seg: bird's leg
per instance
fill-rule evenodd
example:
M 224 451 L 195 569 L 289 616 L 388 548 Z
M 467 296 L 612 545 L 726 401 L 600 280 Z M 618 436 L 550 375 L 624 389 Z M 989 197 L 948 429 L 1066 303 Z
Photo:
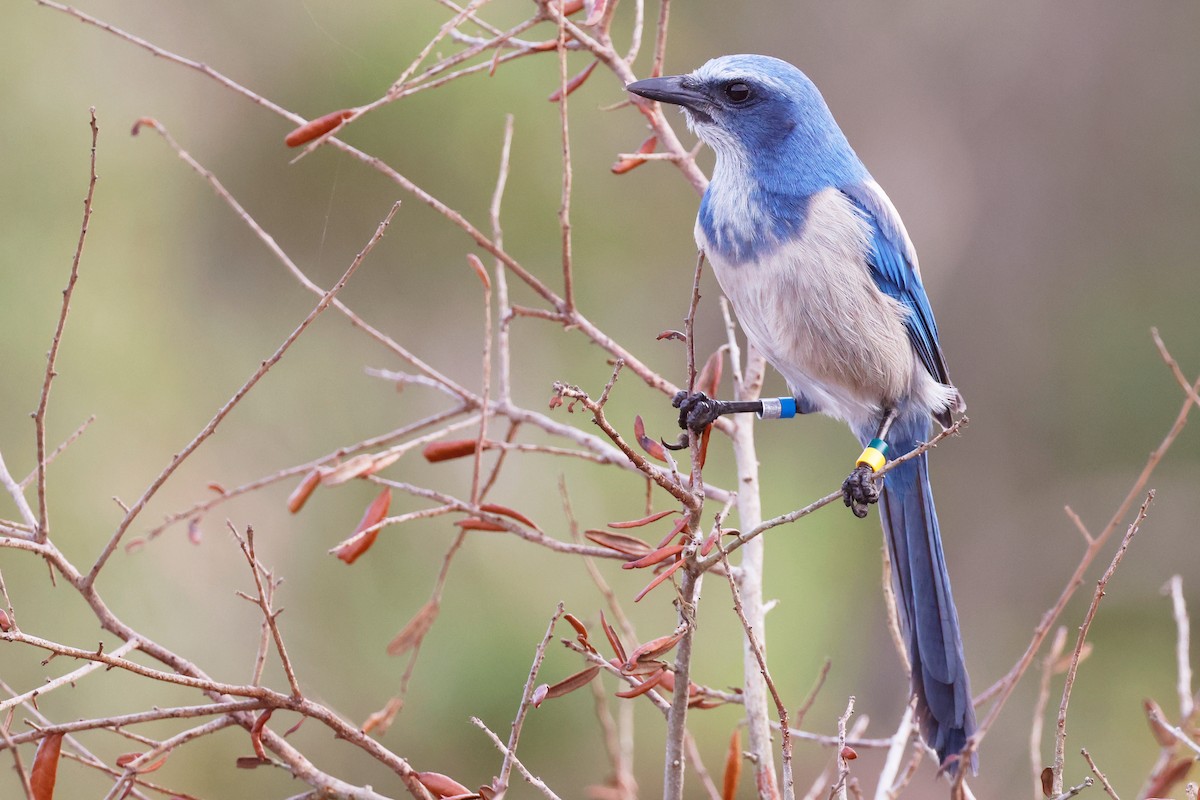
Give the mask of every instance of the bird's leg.
M 679 391 L 673 399 L 672 405 L 680 410 L 679 417 L 679 426 L 685 431 L 675 443 L 662 443 L 668 448 L 674 450 L 685 449 L 688 445 L 687 430 L 700 434 L 721 416 L 733 413 L 753 412 L 763 414 L 763 404 L 761 400 L 745 401 L 724 401 L 710 398 L 702 392 Z
M 867 514 L 869 505 L 877 502 L 879 497 L 879 489 L 874 480 L 875 473 L 886 463 L 888 447 L 885 438 L 898 415 L 896 408 L 887 408 L 874 437 L 857 461 L 857 465 L 844 482 L 842 488 L 844 502 L 858 518 L 864 518 Z

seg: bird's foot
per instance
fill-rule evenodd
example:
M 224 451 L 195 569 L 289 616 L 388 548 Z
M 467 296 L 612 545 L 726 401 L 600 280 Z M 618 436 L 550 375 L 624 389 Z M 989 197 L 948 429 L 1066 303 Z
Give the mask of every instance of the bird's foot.
M 867 464 L 858 464 L 846 479 L 842 486 L 843 499 L 846 506 L 850 508 L 856 517 L 863 518 L 867 517 L 869 505 L 878 502 L 880 491 L 875 482 L 875 470 Z
M 689 446 L 689 430 L 699 435 L 722 414 L 722 401 L 710 398 L 702 392 L 678 391 L 672 401 L 672 405 L 680 410 L 678 422 L 680 428 L 684 431 L 675 443 L 661 442 L 664 446 L 672 450 L 682 450 Z
M 701 433 L 722 415 L 724 402 L 710 398 L 702 392 L 695 392 L 679 391 L 672 400 L 672 405 L 680 410 L 678 423 L 680 428 L 697 433 Z

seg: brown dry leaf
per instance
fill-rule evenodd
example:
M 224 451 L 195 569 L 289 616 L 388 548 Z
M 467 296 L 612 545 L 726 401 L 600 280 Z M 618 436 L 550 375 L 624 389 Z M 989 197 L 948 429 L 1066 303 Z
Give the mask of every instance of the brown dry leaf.
M 536 530 L 540 531 L 540 529 L 533 521 L 523 514 L 512 509 L 504 506 L 492 503 L 484 503 L 479 506 L 480 510 L 489 513 L 508 517 L 516 520 Z
M 445 798 L 465 794 L 472 794 L 466 787 L 446 775 L 435 772 L 419 772 L 414 775 L 421 784 L 438 798 Z
M 475 272 L 482 283 L 486 291 L 490 291 L 491 287 L 491 282 L 490 277 L 487 271 L 479 257 L 472 253 L 467 253 L 467 259 L 469 264 Z
M 269 763 L 268 761 L 255 756 L 238 757 L 235 762 L 238 769 L 254 769 Z
M 626 158 L 614 163 L 611 168 L 611 172 L 618 175 L 624 174 L 645 163 L 647 159 L 637 158 Z M 643 154 L 653 153 L 657 145 L 657 136 L 651 136 L 642 143 L 637 152 Z M 671 338 L 685 339 L 682 333 L 675 331 L 669 331 L 659 335 L 658 339 L 668 338 L 668 334 L 675 334 Z
M 635 417 L 634 426 L 635 437 L 642 448 L 649 456 L 663 463 L 667 463 L 665 449 L 661 442 L 650 437 L 646 434 L 644 422 L 640 415 Z
M 1174 746 L 1177 740 L 1175 734 L 1163 723 L 1166 718 L 1157 702 L 1152 699 L 1144 699 L 1143 705 L 1152 734 L 1160 747 L 1168 748 Z
M 625 648 L 614 630 L 606 621 L 603 610 L 600 613 L 600 623 L 611 646 L 615 654 L 622 664 L 627 661 Z
M 551 699 L 563 696 L 586 685 L 599 674 L 600 668 L 597 664 L 582 670 L 548 687 L 546 698 Z
M 365 532 L 382 521 L 387 517 L 391 499 L 391 491 L 389 487 L 385 487 L 369 506 L 350 537 L 329 552 L 348 564 L 352 564 L 373 545 L 378 536 L 379 528 Z
M 626 663 L 631 669 L 635 663 L 655 660 L 673 649 L 683 637 L 687 630 L 687 625 L 682 625 L 672 633 L 650 640 L 637 647 L 629 656 Z M 629 671 L 623 666 L 621 671 Z
M 616 693 L 616 696 L 625 699 L 630 699 L 646 693 L 662 683 L 664 675 L 667 674 L 666 669 L 660 666 L 657 672 L 653 672 L 644 680 L 637 685 L 627 690 Z
M 59 733 L 53 733 L 44 737 L 39 744 L 31 769 L 30 780 L 33 800 L 52 800 L 55 788 L 57 769 L 60 757 L 63 734 Z
M 1041 785 L 1044 796 L 1048 798 L 1053 796 L 1053 769 L 1049 767 L 1045 767 L 1040 774 Z
M 663 547 L 644 556 L 636 560 L 624 562 L 621 567 L 624 569 L 636 569 L 654 565 L 678 555 L 685 549 L 685 545 L 673 545 Z
M 565 87 L 565 94 L 568 95 L 572 93 L 582 85 L 591 74 L 599 63 L 599 61 L 594 61 L 579 73 L 568 80 Z M 547 98 L 549 102 L 558 102 L 564 97 L 563 87 L 559 87 Z M 601 11 L 603 11 L 601 2 Z
M 710 397 L 716 397 L 722 375 L 723 369 L 724 353 L 723 348 L 719 348 L 709 356 L 701 370 L 696 382 L 696 391 L 704 392 Z
M 645 586 L 634 598 L 634 603 L 639 602 L 650 592 L 668 579 L 685 564 L 685 560 L 681 559 L 672 564 L 669 568 L 660 573 Z
M 584 532 L 584 537 L 599 545 L 630 556 L 639 557 L 651 551 L 650 547 L 643 541 L 630 535 L 614 533 L 597 529 L 589 529 Z
M 586 640 L 588 635 L 588 631 L 584 623 L 568 611 L 563 617 L 574 629 L 579 637 Z
M 423 449 L 422 454 L 427 461 L 432 463 L 464 457 L 475 454 L 478 443 L 476 439 L 455 440 L 432 442 Z M 491 442 L 485 441 L 483 445 L 485 450 L 493 446 Z
M 727 751 L 723 783 L 722 796 L 723 800 L 734 800 L 741 773 L 742 759 L 740 729 L 735 727 L 731 735 Z
M 290 513 L 294 514 L 299 512 L 320 482 L 321 474 L 318 469 L 313 469 L 306 475 L 289 496 L 287 500 L 287 507 Z
M 430 600 L 418 611 L 402 630 L 387 646 L 387 654 L 394 656 L 402 655 L 415 646 L 419 644 L 436 619 L 439 611 L 439 605 L 435 600 Z
M 649 524 L 670 515 L 678 512 L 674 510 L 668 510 L 652 514 L 646 517 L 634 520 L 607 523 L 608 527 L 616 529 L 627 529 L 639 527 Z
M 846 745 L 841 748 L 840 754 L 841 758 L 846 761 L 856 760 L 858 756 L 856 750 L 848 745 Z
M 381 709 L 370 714 L 362 726 L 362 731 L 367 734 L 374 732 L 380 736 L 384 735 L 393 723 L 396 717 L 403 707 L 404 703 L 403 698 L 397 696 L 389 699 L 386 705 Z
M 1193 757 L 1183 757 L 1172 762 L 1156 775 L 1154 775 L 1146 791 L 1146 798 L 1164 798 L 1168 796 L 1173 786 L 1185 780 L 1195 761 Z
M 464 530 L 474 530 L 498 532 L 503 532 L 507 530 L 503 525 L 478 518 L 473 517 L 460 520 L 454 524 Z
M 329 113 L 305 123 L 287 134 L 284 141 L 286 146 L 295 147 L 305 144 L 337 128 L 354 113 L 350 108 Z
M 273 708 L 268 708 L 261 713 L 254 723 L 250 731 L 251 739 L 254 750 L 257 757 L 264 761 L 268 760 L 262 741 L 262 733 L 274 710 Z

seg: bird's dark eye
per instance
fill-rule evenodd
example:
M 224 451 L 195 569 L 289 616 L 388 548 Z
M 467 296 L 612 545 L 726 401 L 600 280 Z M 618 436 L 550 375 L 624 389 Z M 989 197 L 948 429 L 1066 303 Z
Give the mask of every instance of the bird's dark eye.
M 732 103 L 742 103 L 749 99 L 752 93 L 751 88 L 748 84 L 742 81 L 735 81 L 728 84 L 724 87 L 724 94 Z

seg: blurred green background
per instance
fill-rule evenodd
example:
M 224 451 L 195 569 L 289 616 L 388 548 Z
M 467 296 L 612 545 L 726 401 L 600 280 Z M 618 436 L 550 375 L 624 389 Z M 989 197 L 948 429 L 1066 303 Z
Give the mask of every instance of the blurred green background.
M 976 692 L 1008 671 L 1076 564 L 1084 544 L 1061 509 L 1068 504 L 1098 531 L 1174 419 L 1183 398 L 1148 335 L 1156 325 L 1189 376 L 1200 370 L 1200 47 L 1200 4 L 1156 1 L 1141 3 L 723 3 L 707 1 L 674 6 L 666 69 L 686 72 L 717 53 L 759 51 L 792 60 L 817 82 L 856 149 L 900 210 L 917 245 L 953 375 L 970 405 L 971 427 L 933 457 L 941 520 Z M 326 147 L 293 165 L 281 139 L 292 125 L 201 76 L 33 2 L 8 1 L 0 16 L 0 450 L 18 479 L 34 468 L 32 412 L 76 240 L 87 175 L 89 105 L 101 124 L 96 207 L 53 391 L 48 437 L 53 447 L 93 413 L 98 420 L 50 469 L 53 539 L 85 569 L 122 516 L 113 496 L 130 503 L 309 311 L 314 300 L 155 134 L 127 135 L 135 118 L 154 116 L 225 185 L 315 281 L 330 286 L 397 198 L 405 201 L 390 231 L 342 296 L 359 313 L 457 380 L 478 388 L 482 322 L 479 282 L 464 263 L 471 241 L 375 172 Z M 454 528 L 445 519 L 385 531 L 373 550 L 350 568 L 324 553 L 351 530 L 376 489 L 360 483 L 320 490 L 295 518 L 283 508 L 290 482 L 223 506 L 205 519 L 199 547 L 178 527 L 136 552 L 116 554 L 98 586 L 117 615 L 223 681 L 248 681 L 258 636 L 257 612 L 233 594 L 252 585 L 224 523 L 257 528 L 261 558 L 284 577 L 282 627 L 307 693 L 359 723 L 396 691 L 404 665 L 383 648 L 427 598 Z M 496 774 L 500 760 L 468 716 L 506 736 L 534 648 L 557 601 L 592 621 L 602 603 L 579 562 L 494 533 L 473 536 L 452 567 L 442 615 L 425 643 L 404 711 L 383 742 L 421 769 L 445 772 L 474 787 Z M 604 108 L 622 100 L 621 85 L 601 69 L 571 98 L 576 286 L 584 313 L 672 380 L 682 379 L 682 349 L 654 336 L 681 324 L 691 280 L 695 195 L 670 166 L 651 163 L 619 178 L 608 167 L 647 136 L 638 113 Z M 309 118 L 379 97 L 448 16 L 435 2 L 92 2 L 84 10 L 162 47 L 210 66 Z M 554 286 L 559 279 L 559 143 L 556 57 L 545 54 L 393 104 L 356 124 L 344 135 L 485 227 L 506 112 L 516 115 L 512 168 L 504 215 L 506 249 Z M 1174 628 L 1161 585 L 1180 572 L 1193 608 L 1200 608 L 1195 540 L 1200 509 L 1200 431 L 1186 430 L 1151 482 L 1159 497 L 1098 615 L 1072 703 L 1068 754 L 1085 745 L 1121 791 L 1132 797 L 1158 753 L 1140 710 L 1144 696 L 1175 709 Z M 797 705 L 828 655 L 834 667 L 807 725 L 831 733 L 850 693 L 876 737 L 891 734 L 906 687 L 882 619 L 878 524 L 834 508 L 767 537 L 770 659 L 784 698 Z M 209 481 L 231 487 L 396 427 L 442 407 L 442 397 L 416 386 L 400 394 L 363 370 L 404 366 L 332 313 L 324 316 L 158 495 L 133 533 L 205 496 Z M 641 515 L 644 485 L 628 474 L 527 455 L 498 484 L 491 499 L 524 510 L 554 536 L 567 536 L 557 483 L 562 475 L 582 527 Z M 855 452 L 852 438 L 828 419 L 764 425 L 760 442 L 766 514 L 784 513 L 834 489 Z M 539 708 L 525 726 L 521 758 L 565 797 L 607 777 L 601 740 L 586 691 Z M 555 378 L 598 392 L 611 371 L 601 350 L 540 320 L 517 320 L 513 331 L 517 401 L 543 409 Z M 176 754 L 154 779 L 201 797 L 284 797 L 304 790 L 278 770 L 235 770 L 250 741 L 233 728 Z M 28 555 L 0 549 L 0 568 L 24 630 L 84 648 L 101 634 L 84 606 Z M 1023 681 L 982 751 L 978 797 L 1028 796 L 1034 791 L 1027 742 L 1036 675 Z M 200 699 L 108 671 L 42 699 L 41 711 L 59 721 Z M 709 578 L 701 611 L 697 678 L 717 688 L 741 683 L 739 634 L 722 581 Z M 310 721 L 292 738 L 323 770 L 400 795 L 390 774 Z M 638 412 L 654 434 L 672 432 L 669 404 L 626 374 L 609 411 L 628 434 Z M 75 666 L 12 645 L 0 647 L 0 677 L 20 692 Z M 660 793 L 662 717 L 639 705 L 637 774 L 645 797 Z M 429 465 L 412 453 L 385 474 L 467 496 L 467 465 Z M 708 766 L 718 772 L 738 709 L 719 709 L 692 718 Z M 669 594 L 661 589 L 632 611 L 643 639 L 674 627 Z M 60 771 L 60 797 L 100 797 L 109 786 L 102 776 L 70 763 Z M 712 279 L 700 312 L 704 353 L 723 340 Z M 108 734 L 88 734 L 83 741 L 105 758 L 141 747 Z M 602 568 L 627 606 L 648 576 Z M 551 682 L 577 669 L 578 659 L 554 645 L 542 673 Z M 826 762 L 826 752 L 799 746 L 797 772 L 804 787 Z M 529 4 L 493 2 L 484 15 L 502 27 L 525 17 Z M 715 446 L 705 476 L 729 485 L 729 452 Z M 944 796 L 927 764 L 906 797 Z M 1074 630 L 1092 594 L 1086 582 L 1061 622 Z M 8 767 L 0 772 L 0 797 L 20 792 Z M 1079 782 L 1087 766 L 1069 756 L 1068 782 Z M 162 738 L 180 729 L 164 724 L 138 732 Z M 872 776 L 879 758 L 865 753 L 857 768 Z M 627 32 L 633 4 L 622 4 L 617 29 Z M 397 495 L 394 512 L 424 507 Z M 589 431 L 586 418 L 554 413 Z M 534 796 L 518 781 L 511 796 Z

